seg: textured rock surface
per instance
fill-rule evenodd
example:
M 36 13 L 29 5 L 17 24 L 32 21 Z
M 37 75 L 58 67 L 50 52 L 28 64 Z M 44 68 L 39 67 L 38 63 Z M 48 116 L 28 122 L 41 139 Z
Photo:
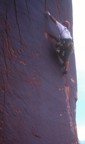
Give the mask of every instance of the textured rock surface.
M 0 0 L 0 144 L 77 144 L 76 123 L 75 118 L 77 83 L 76 79 L 75 58 L 73 52 L 69 60 L 70 62 L 69 71 L 67 76 L 63 76 L 60 68 L 57 62 L 56 55 L 53 49 L 53 45 L 50 41 L 46 39 L 44 34 L 47 30 L 55 33 L 55 26 L 45 17 L 44 12 L 46 8 L 60 21 L 66 19 L 70 20 L 72 26 L 72 4 L 70 0 L 36 0 Z

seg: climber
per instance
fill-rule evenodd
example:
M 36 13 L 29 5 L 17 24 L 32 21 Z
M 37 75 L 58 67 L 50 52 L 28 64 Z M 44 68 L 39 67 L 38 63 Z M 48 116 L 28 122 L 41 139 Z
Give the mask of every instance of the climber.
M 51 38 L 56 40 L 56 42 L 59 41 L 61 43 L 59 55 L 62 59 L 63 60 L 63 64 L 62 64 L 64 69 L 63 74 L 67 74 L 69 65 L 69 63 L 68 59 L 73 49 L 73 44 L 72 37 L 69 30 L 68 30 L 70 27 L 70 22 L 68 21 L 67 20 L 62 23 L 62 24 L 55 19 L 56 18 L 52 16 L 49 11 L 46 11 L 46 13 L 50 18 L 56 25 L 59 31 L 60 38 L 59 39 L 54 36 L 53 36 L 50 34 L 48 34 Z M 57 44 L 56 45 L 57 47 Z

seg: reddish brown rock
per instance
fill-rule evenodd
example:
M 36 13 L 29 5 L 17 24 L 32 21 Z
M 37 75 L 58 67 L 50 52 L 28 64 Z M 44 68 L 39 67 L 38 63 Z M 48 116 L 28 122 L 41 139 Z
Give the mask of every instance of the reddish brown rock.
M 70 56 L 69 63 L 70 61 L 69 71 L 67 76 L 63 76 L 60 68 L 57 62 L 56 54 L 53 49 L 53 45 L 50 41 L 45 38 L 45 32 L 49 31 L 55 33 L 55 26 L 46 18 L 44 12 L 47 8 L 60 22 L 66 19 L 70 21 L 72 27 L 72 4 L 70 0 L 37 0 L 0 0 L 0 144 L 78 144 L 76 129 L 76 119 L 75 114 L 76 104 L 77 82 L 76 78 L 75 57 L 74 53 Z

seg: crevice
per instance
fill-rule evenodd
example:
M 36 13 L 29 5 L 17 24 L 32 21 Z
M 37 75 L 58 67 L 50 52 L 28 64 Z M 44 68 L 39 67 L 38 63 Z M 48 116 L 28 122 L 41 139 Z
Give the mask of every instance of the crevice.
M 14 7 L 16 20 L 17 25 L 19 34 L 20 40 L 21 46 L 22 44 L 22 38 L 21 34 L 20 27 L 18 20 L 17 9 L 16 0 L 14 0 Z
M 58 0 L 56 1 L 57 5 L 56 3 L 58 15 L 59 16 L 59 20 L 61 20 L 62 16 L 60 4 Z
M 5 138 L 5 114 L 6 100 L 6 87 L 4 77 L 4 73 L 1 69 L 0 73 L 2 80 L 2 84 L 1 88 L 2 92 L 1 91 L 2 95 L 0 96 L 3 96 L 3 100 L 0 105 L 0 117 L 1 117 L 0 121 L 0 125 L 1 137 L 0 142 L 2 142 L 2 144 L 4 144 Z
M 13 48 L 11 43 L 11 39 L 9 35 L 9 29 L 10 31 L 9 27 L 7 13 L 7 4 L 6 6 L 6 12 L 4 20 L 4 32 L 2 34 L 2 39 L 4 50 L 2 47 L 2 49 L 4 56 L 6 68 L 7 70 L 7 63 L 8 65 L 7 60 L 9 63 L 13 63 L 12 62 L 13 57 L 19 61 L 17 62 L 24 64 L 25 66 L 25 62 L 23 60 L 22 61 L 20 57 L 22 56 L 18 54 L 21 54 L 19 53 L 19 49 L 15 49 Z M 22 40 L 21 35 L 20 33 L 20 35 L 20 41 L 18 42 L 22 41 L 21 38 Z M 19 29 L 19 34 L 20 32 L 20 27 Z M 17 20 L 17 15 L 16 18 Z M 19 28 L 19 25 L 18 26 Z M 11 68 L 10 69 L 11 71 Z
M 47 0 L 45 0 L 45 12 L 47 9 Z
M 74 140 L 74 144 L 77 144 L 77 138 L 78 140 L 77 135 L 76 124 L 73 119 L 72 113 L 70 105 L 70 89 L 68 85 L 67 86 L 67 82 L 66 81 L 65 87 L 66 99 L 67 107 L 68 115 L 69 117 L 71 130 L 73 134 Z
M 29 11 L 28 0 L 25 0 L 27 12 L 28 14 L 28 18 L 30 19 Z M 30 0 L 29 0 L 29 4 L 30 2 Z
M 20 42 L 19 40 L 20 44 L 20 49 L 18 50 L 20 55 L 22 54 L 23 51 L 24 53 L 24 48 L 26 48 L 24 41 L 21 34 L 20 26 L 19 22 L 18 17 L 17 7 L 16 0 L 14 0 L 14 9 L 15 13 L 16 23 L 18 28 L 19 38 Z

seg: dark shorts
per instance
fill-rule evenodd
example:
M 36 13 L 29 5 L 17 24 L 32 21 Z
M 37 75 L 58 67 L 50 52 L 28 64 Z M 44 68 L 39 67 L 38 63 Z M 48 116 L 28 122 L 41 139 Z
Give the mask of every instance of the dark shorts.
M 70 39 L 60 39 L 60 40 L 63 45 L 63 47 L 61 47 L 61 53 L 63 54 L 65 62 L 66 61 L 67 61 L 69 57 L 73 50 L 73 41 Z

